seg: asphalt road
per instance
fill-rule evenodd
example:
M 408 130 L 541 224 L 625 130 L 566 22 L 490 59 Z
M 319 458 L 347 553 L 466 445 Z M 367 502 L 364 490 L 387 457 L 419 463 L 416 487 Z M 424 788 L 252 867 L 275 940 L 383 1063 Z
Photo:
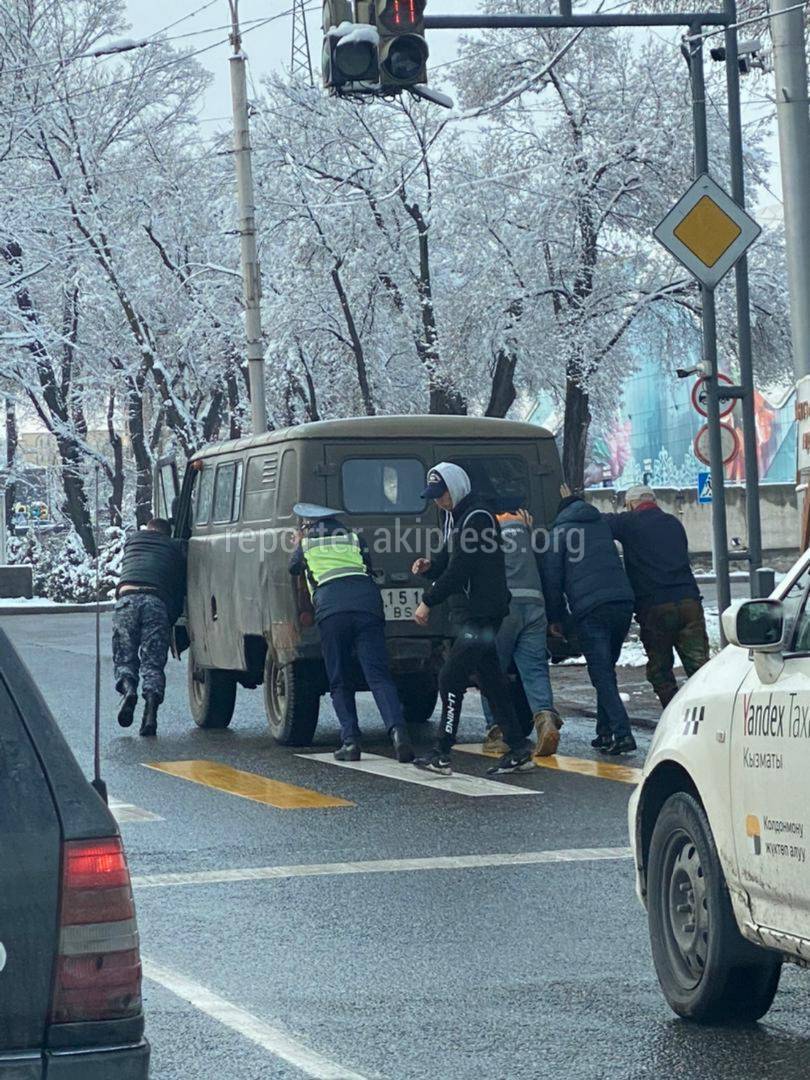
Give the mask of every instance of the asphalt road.
M 517 1080 L 524 1078 L 640 1080 L 804 1080 L 810 1073 L 810 978 L 790 967 L 766 1023 L 734 1029 L 703 1029 L 674 1019 L 659 992 L 650 959 L 645 916 L 634 895 L 625 819 L 630 780 L 589 774 L 591 721 L 569 718 L 560 752 L 577 772 L 544 768 L 502 781 L 498 795 L 476 797 L 315 761 L 270 743 L 258 692 L 241 691 L 231 729 L 209 733 L 192 727 L 185 705 L 185 665 L 170 661 L 168 694 L 156 742 L 118 729 L 110 677 L 109 620 L 104 617 L 104 768 L 112 797 L 128 805 L 122 827 L 134 881 L 146 968 L 145 997 L 155 1080 L 261 1080 L 314 1077 L 336 1080 Z M 35 675 L 79 759 L 90 768 L 94 625 L 90 616 L 9 617 L 1 621 Z M 274 799 L 346 803 L 283 809 L 256 800 L 256 780 L 241 780 L 244 797 L 213 788 L 209 780 L 230 776 L 211 763 L 278 782 L 260 794 Z M 210 783 L 196 783 L 145 765 L 200 761 Z M 381 727 L 364 697 L 368 749 L 387 754 Z M 325 706 L 314 752 L 331 750 L 337 734 L 330 708 Z M 483 778 L 488 761 L 476 754 L 457 754 L 459 775 Z M 463 738 L 480 741 L 484 725 L 473 697 Z

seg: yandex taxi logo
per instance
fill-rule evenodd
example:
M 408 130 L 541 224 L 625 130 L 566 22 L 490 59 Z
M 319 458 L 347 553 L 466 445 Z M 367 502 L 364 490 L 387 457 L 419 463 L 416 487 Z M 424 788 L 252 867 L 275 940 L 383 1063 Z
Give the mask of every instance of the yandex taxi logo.
M 759 819 L 754 815 L 749 814 L 746 818 L 746 833 L 750 848 L 753 854 L 757 856 L 761 854 L 761 828 Z

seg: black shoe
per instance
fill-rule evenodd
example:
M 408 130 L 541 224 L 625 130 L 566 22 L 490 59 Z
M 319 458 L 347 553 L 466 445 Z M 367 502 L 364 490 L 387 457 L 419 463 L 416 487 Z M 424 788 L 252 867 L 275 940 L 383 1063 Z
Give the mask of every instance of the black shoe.
M 151 695 L 145 698 L 145 706 L 139 733 L 142 737 L 155 737 L 157 730 L 157 715 L 160 702 L 155 696 Z
M 137 704 L 137 691 L 135 685 L 129 680 L 124 680 L 121 686 L 121 692 L 123 695 L 123 701 L 119 711 L 117 719 L 120 726 L 126 728 L 131 726 L 133 722 L 135 709 Z
M 361 749 L 359 744 L 355 742 L 348 742 L 343 744 L 340 748 L 335 751 L 333 755 L 335 760 L 345 762 L 353 762 L 361 760 Z
M 600 750 L 607 749 L 611 744 L 613 740 L 612 736 L 609 734 L 598 734 L 591 742 L 591 746 L 595 749 Z
M 414 752 L 407 729 L 403 726 L 396 726 L 391 729 L 390 735 L 395 753 L 396 759 L 399 763 L 409 763 L 414 761 L 415 756 Z
M 637 750 L 637 745 L 633 735 L 628 735 L 620 738 L 613 738 L 609 745 L 601 750 L 604 755 L 615 756 L 632 753 Z
M 451 762 L 449 756 L 438 751 L 434 751 L 428 757 L 415 759 L 414 765 L 422 771 L 443 776 L 452 776 L 452 771 Z
M 511 750 L 500 758 L 496 765 L 487 770 L 487 774 L 492 776 L 530 770 L 535 767 L 533 759 L 533 747 L 529 746 L 529 749 Z

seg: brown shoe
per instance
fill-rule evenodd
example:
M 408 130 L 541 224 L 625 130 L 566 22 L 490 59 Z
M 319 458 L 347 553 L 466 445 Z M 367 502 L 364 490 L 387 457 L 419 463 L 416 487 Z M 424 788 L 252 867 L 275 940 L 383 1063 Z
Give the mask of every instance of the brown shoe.
M 556 753 L 560 739 L 559 731 L 563 725 L 563 721 L 557 712 L 553 710 L 540 710 L 534 716 L 534 722 L 537 738 L 537 745 L 535 751 L 535 756 L 540 757 L 552 756 Z
M 494 725 L 488 729 L 482 745 L 482 752 L 487 755 L 500 757 L 509 752 L 509 748 L 504 739 L 501 728 L 497 725 Z

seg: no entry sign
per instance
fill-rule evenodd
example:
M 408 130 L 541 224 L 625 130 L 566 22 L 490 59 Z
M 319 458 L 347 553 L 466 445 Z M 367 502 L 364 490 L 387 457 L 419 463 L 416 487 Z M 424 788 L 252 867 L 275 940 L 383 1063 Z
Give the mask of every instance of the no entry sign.
M 727 465 L 739 455 L 740 446 L 739 436 L 736 430 L 728 424 L 721 422 L 720 427 L 723 465 Z M 708 425 L 704 425 L 697 434 L 694 441 L 694 452 L 697 458 L 706 465 L 710 465 L 709 434 Z

